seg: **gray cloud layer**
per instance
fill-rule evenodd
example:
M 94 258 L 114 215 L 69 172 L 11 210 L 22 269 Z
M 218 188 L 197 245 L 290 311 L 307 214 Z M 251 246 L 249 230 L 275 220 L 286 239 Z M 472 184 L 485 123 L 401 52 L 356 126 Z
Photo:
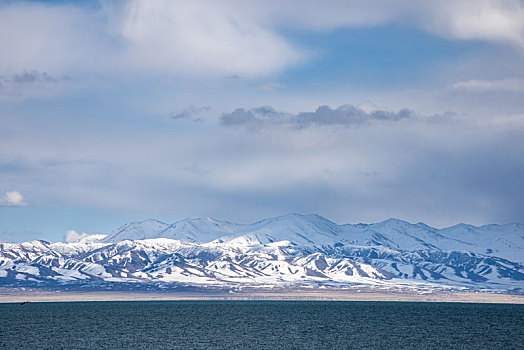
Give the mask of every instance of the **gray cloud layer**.
M 220 121 L 221 125 L 226 127 L 235 126 L 239 126 L 244 127 L 250 130 L 254 130 L 275 125 L 279 125 L 283 124 L 291 127 L 306 128 L 312 126 L 320 126 L 324 125 L 341 126 L 359 125 L 373 122 L 392 121 L 398 121 L 415 117 L 415 113 L 408 109 L 403 109 L 397 112 L 381 110 L 366 111 L 360 108 L 347 104 L 334 109 L 326 105 L 319 106 L 314 112 L 302 112 L 297 114 L 293 114 L 276 111 L 273 107 L 267 106 L 250 109 L 239 108 L 230 113 L 226 113 L 221 116 Z
M 55 89 L 59 87 L 61 83 L 69 82 L 72 80 L 67 76 L 54 76 L 47 73 L 33 70 L 7 75 L 0 75 L 0 97 L 9 98 L 14 98 L 38 95 L 45 95 L 50 93 Z
M 211 110 L 209 106 L 196 107 L 194 106 L 190 106 L 180 111 L 172 112 L 169 117 L 175 120 L 183 120 L 202 121 L 200 120 L 202 119 L 197 116 L 204 112 Z
M 71 80 L 67 77 L 56 77 L 49 74 L 45 72 L 41 72 L 34 70 L 30 71 L 24 71 L 20 73 L 8 75 L 0 75 L 0 82 L 2 85 L 38 85 L 43 86 L 49 84 L 55 83 L 66 80 Z
M 155 217 L 175 219 L 187 216 L 208 216 L 241 221 L 249 221 L 286 212 L 315 212 L 341 222 L 374 221 L 394 217 L 441 226 L 463 221 L 476 224 L 491 222 L 524 221 L 522 210 L 524 203 L 524 162 L 520 150 L 524 148 L 524 119 L 503 123 L 495 119 L 484 122 L 465 120 L 422 123 L 409 112 L 378 113 L 364 112 L 357 108 L 319 109 L 303 116 L 283 114 L 270 107 L 228 114 L 227 123 L 244 127 L 268 123 L 276 126 L 283 118 L 287 127 L 265 127 L 264 132 L 254 133 L 239 132 L 230 127 L 217 127 L 210 123 L 198 123 L 180 133 L 178 128 L 165 132 L 173 123 L 166 121 L 165 128 L 144 125 L 139 128 L 114 120 L 70 119 L 67 112 L 62 118 L 46 119 L 30 115 L 16 119 L 3 117 L 0 133 L 1 162 L 9 171 L 0 172 L 0 182 L 24 192 L 36 208 L 50 202 L 59 207 L 81 206 L 109 213 L 131 213 L 133 217 Z M 334 119 L 327 122 L 328 126 L 351 125 L 364 122 L 367 127 L 311 127 L 319 124 L 314 118 L 326 118 L 325 114 Z

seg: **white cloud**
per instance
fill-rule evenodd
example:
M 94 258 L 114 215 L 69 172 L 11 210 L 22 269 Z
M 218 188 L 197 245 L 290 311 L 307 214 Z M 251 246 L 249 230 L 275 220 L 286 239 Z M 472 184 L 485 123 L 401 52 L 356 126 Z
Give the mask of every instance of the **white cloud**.
M 429 1 L 425 3 L 428 7 L 427 16 L 430 21 L 426 21 L 422 18 L 421 25 L 426 27 L 430 30 L 437 33 L 459 39 L 467 39 L 485 40 L 510 43 L 524 49 L 524 8 L 521 1 L 517 0 L 482 0 L 452 1 L 440 1 L 438 6 L 431 6 Z
M 482 40 L 511 43 L 524 49 L 524 9 L 521 1 L 517 0 L 453 0 L 425 1 L 407 0 L 399 1 L 377 0 L 362 1 L 354 0 L 344 0 L 325 2 L 317 0 L 307 1 L 276 1 L 264 2 L 263 7 L 269 7 L 269 16 L 287 24 L 318 30 L 328 30 L 345 26 L 362 26 L 377 25 L 387 23 L 396 23 L 414 25 L 420 28 L 445 37 L 464 40 Z M 264 13 L 264 8 L 256 9 Z
M 12 3 L 0 5 L 0 40 L 2 51 L 0 58 L 0 74 L 15 74 L 27 70 L 34 70 L 52 73 L 74 68 L 93 69 L 101 63 L 99 57 L 105 49 L 97 44 L 96 35 L 99 31 L 100 22 L 91 14 L 70 6 L 49 6 L 33 3 Z
M 234 3 L 207 1 L 130 0 L 110 6 L 104 6 L 96 12 L 71 6 L 25 3 L 0 6 L 0 41 L 2 48 L 0 59 L 0 73 L 15 73 L 29 69 L 54 73 L 74 70 L 89 71 L 119 71 L 175 73 L 182 75 L 228 75 L 255 76 L 273 73 L 300 59 L 301 54 L 270 27 L 238 10 Z
M 234 2 L 151 0 L 130 0 L 118 15 L 119 20 L 118 29 L 129 45 L 127 53 L 134 63 L 144 65 L 144 70 L 151 66 L 164 70 L 180 72 L 188 71 L 199 74 L 206 73 L 235 74 L 251 76 L 270 73 L 282 69 L 285 65 L 297 60 L 300 56 L 284 39 L 270 28 L 261 25 L 260 21 L 237 9 Z
M 22 194 L 18 191 L 14 190 L 10 191 L 6 191 L 0 198 L 0 206 L 9 207 L 20 207 L 27 206 L 27 204 L 26 200 Z
M 458 82 L 452 85 L 454 89 L 467 91 L 472 92 L 488 92 L 495 91 L 516 92 L 520 92 L 524 91 L 524 79 L 508 78 L 509 79 L 491 80 L 470 80 L 466 81 Z
M 482 40 L 507 43 L 524 48 L 524 8 L 519 0 L 476 0 L 424 2 L 410 0 L 398 1 L 372 0 L 364 2 L 352 0 L 323 2 L 315 0 L 303 1 L 233 1 L 129 0 L 116 3 L 104 2 L 100 9 L 96 10 L 69 5 L 8 2 L 0 7 L 0 41 L 2 48 L 0 59 L 0 74 L 12 74 L 32 69 L 53 74 L 60 74 L 72 71 L 130 71 L 153 72 L 197 76 L 208 75 L 254 77 L 272 74 L 304 59 L 308 55 L 294 46 L 279 30 L 283 27 L 301 30 L 328 30 L 352 26 L 370 26 L 391 23 L 408 24 L 448 38 L 463 40 Z
M 80 233 L 75 230 L 68 230 L 65 234 L 64 239 L 66 243 L 74 242 L 78 241 L 89 236 L 88 234 L 84 233 Z

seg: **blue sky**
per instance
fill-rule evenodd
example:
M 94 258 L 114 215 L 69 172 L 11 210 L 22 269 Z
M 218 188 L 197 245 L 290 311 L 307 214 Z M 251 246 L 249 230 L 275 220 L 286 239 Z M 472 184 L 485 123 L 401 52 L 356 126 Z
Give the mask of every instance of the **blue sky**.
M 185 217 L 212 217 L 242 223 L 291 212 L 317 213 L 337 222 L 377 222 L 391 217 L 443 227 L 462 222 L 474 224 L 524 222 L 524 7 L 519 0 L 495 1 L 333 1 L 267 2 L 134 0 L 102 1 L 7 1 L 0 6 L 0 240 L 21 241 L 32 239 L 62 240 L 67 230 L 90 233 L 107 232 L 129 221 L 155 217 L 170 223 Z

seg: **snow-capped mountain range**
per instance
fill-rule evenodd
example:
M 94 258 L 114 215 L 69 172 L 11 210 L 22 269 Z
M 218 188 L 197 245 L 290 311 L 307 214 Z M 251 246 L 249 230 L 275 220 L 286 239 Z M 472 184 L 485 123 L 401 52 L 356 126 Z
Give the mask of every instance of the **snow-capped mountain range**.
M 168 288 L 172 286 L 255 287 L 284 287 L 307 286 L 341 287 L 359 285 L 371 285 L 385 287 L 463 288 L 500 290 L 524 292 L 524 224 L 473 226 L 462 224 L 439 230 L 421 223 L 414 224 L 394 219 L 372 224 L 352 224 L 338 225 L 318 215 L 290 214 L 249 224 L 238 224 L 210 219 L 185 219 L 172 224 L 151 220 L 126 224 L 107 235 L 91 235 L 73 243 L 37 241 L 18 243 L 0 243 L 0 286 L 58 287 L 80 285 L 86 288 L 110 284 Z

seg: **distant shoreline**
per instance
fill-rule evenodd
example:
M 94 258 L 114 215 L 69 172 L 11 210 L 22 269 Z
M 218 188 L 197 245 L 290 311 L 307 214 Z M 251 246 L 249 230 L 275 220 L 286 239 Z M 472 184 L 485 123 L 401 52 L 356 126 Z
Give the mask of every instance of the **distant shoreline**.
M 417 292 L 372 290 L 364 288 L 360 290 L 308 289 L 286 290 L 271 291 L 267 290 L 231 293 L 227 292 L 204 293 L 194 292 L 155 291 L 151 292 L 130 291 L 55 291 L 34 289 L 0 288 L 0 303 L 45 302 L 71 302 L 94 301 L 166 301 L 233 300 L 243 301 L 254 300 L 265 300 L 314 301 L 387 301 L 410 302 L 444 302 L 524 304 L 524 294 L 512 294 L 477 292 L 438 291 L 421 293 Z

